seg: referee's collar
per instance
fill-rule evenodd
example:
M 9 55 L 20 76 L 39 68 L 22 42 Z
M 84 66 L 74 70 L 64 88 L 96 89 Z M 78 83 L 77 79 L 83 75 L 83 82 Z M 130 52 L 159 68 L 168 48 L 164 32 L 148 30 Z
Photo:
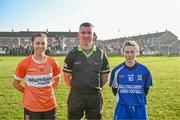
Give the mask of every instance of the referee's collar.
M 82 47 L 79 45 L 78 46 L 78 51 L 84 51 Z M 92 51 L 96 51 L 96 47 L 97 46 L 93 45 Z

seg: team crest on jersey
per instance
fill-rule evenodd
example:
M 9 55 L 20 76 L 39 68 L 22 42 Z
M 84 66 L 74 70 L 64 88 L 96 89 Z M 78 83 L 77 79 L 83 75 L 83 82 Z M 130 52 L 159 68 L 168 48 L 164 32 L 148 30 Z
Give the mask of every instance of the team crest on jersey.
M 138 81 L 142 81 L 143 79 L 142 80 L 142 75 L 137 75 L 137 79 Z
M 38 65 L 38 68 L 40 72 L 44 72 L 44 66 L 40 65 L 39 67 Z
M 44 68 L 42 67 L 38 70 L 40 70 L 40 72 L 44 72 Z
M 52 67 L 50 62 L 49 62 L 47 67 L 43 69 L 47 69 L 49 71 L 47 72 L 52 72 Z
M 50 72 L 52 71 L 52 67 L 50 63 L 48 66 L 49 73 Z

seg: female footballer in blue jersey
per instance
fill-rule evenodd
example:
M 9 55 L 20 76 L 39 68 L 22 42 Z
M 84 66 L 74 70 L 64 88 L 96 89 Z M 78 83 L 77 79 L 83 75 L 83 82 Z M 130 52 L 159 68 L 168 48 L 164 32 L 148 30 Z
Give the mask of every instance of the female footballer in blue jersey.
M 113 94 L 116 96 L 116 100 L 117 102 L 114 115 L 114 120 L 127 119 L 139 119 L 144 120 L 148 119 L 147 115 L 146 106 L 147 102 L 146 101 L 146 97 L 148 93 L 149 87 L 152 86 L 152 78 L 150 72 L 147 67 L 141 64 L 136 61 L 136 57 L 139 53 L 139 48 L 136 42 L 132 41 L 126 41 L 123 46 L 122 51 L 123 54 L 125 58 L 125 62 L 122 63 L 115 67 L 112 71 L 110 81 L 110 87 L 112 87 Z

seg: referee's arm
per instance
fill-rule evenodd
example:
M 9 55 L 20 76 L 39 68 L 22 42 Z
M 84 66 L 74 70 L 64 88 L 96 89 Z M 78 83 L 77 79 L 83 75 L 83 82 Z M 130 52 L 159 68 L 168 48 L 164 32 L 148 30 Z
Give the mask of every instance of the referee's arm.
M 107 74 L 103 74 L 102 77 L 102 83 L 103 81 L 102 87 L 104 87 L 107 83 L 109 75 L 109 73 L 105 73 Z
M 71 51 L 65 59 L 64 63 L 63 72 L 64 80 L 67 86 L 70 87 L 72 86 L 70 86 L 72 75 L 72 59 L 73 61 L 72 56 L 74 55 L 71 55 Z
M 70 87 L 70 83 L 72 75 L 72 74 L 64 71 L 64 79 L 67 86 Z

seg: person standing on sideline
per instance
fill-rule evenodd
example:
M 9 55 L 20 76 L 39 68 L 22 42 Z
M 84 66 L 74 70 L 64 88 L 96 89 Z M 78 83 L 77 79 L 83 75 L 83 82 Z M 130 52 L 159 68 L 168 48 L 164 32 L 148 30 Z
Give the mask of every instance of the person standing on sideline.
M 136 42 L 132 41 L 126 41 L 122 49 L 122 52 L 125 58 L 125 62 L 122 63 L 117 66 L 112 70 L 109 84 L 112 89 L 113 93 L 116 97 L 117 104 L 116 105 L 114 116 L 113 120 L 135 119 L 139 119 L 144 120 L 148 119 L 147 115 L 146 106 L 147 102 L 146 101 L 146 97 L 148 93 L 149 87 L 152 86 L 152 78 L 150 72 L 147 67 L 136 61 L 136 56 L 137 56 L 139 52 L 139 48 Z
M 64 70 L 64 77 L 66 84 L 70 87 L 70 91 L 68 99 L 68 119 L 75 119 L 80 120 L 83 116 L 85 110 L 86 118 L 89 119 L 102 119 L 102 106 L 103 102 L 101 93 L 102 87 L 104 87 L 108 80 L 108 73 L 110 72 L 109 65 L 106 55 L 100 49 L 95 46 L 94 42 L 94 38 L 96 38 L 95 32 L 93 30 L 93 26 L 91 23 L 85 22 L 87 23 L 82 23 L 79 28 L 78 37 L 79 41 L 79 45 L 71 51 L 65 59 L 63 72 Z
M 61 70 L 59 65 L 57 61 L 54 59 L 50 57 L 45 55 L 45 51 L 47 47 L 47 39 L 48 39 L 46 35 L 42 33 L 37 33 L 39 34 L 35 34 L 32 38 L 33 54 L 27 57 L 20 62 L 17 67 L 14 76 L 13 85 L 16 89 L 22 93 L 23 93 L 23 98 L 24 118 L 25 120 L 42 119 L 48 119 L 55 120 L 56 118 L 56 109 L 57 105 L 55 95 L 53 89 L 57 87 L 59 83 Z M 24 85 L 22 84 L 22 80 L 26 81 L 25 82 Z

